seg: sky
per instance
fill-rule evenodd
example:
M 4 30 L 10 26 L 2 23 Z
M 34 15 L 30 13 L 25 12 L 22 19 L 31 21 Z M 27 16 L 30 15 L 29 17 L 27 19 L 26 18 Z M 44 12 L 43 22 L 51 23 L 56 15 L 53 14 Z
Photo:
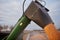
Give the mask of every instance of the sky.
M 23 14 L 22 9 L 22 5 L 24 0 L 0 0 L 0 25 L 7 25 L 12 26 L 10 25 L 15 25 L 18 20 L 22 15 Z M 49 9 L 51 11 L 48 12 L 53 21 L 54 22 L 57 29 L 60 28 L 60 0 L 45 0 L 46 4 L 45 7 Z M 38 30 L 43 28 L 40 27 L 32 21 L 31 22 L 27 27 L 26 29 L 29 30 Z M 32 0 L 26 0 L 25 7 L 24 5 L 25 9 L 26 10 L 29 5 L 30 4 Z

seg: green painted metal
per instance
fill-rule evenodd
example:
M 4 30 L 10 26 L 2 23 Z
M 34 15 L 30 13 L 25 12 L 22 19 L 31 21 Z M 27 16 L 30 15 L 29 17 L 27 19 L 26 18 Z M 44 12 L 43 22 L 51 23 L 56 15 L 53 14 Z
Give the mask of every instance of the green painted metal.
M 21 31 L 22 33 L 23 31 L 30 22 L 32 20 L 28 19 L 25 15 L 21 17 L 16 24 L 14 28 L 6 40 L 15 40 L 20 33 L 21 35 Z

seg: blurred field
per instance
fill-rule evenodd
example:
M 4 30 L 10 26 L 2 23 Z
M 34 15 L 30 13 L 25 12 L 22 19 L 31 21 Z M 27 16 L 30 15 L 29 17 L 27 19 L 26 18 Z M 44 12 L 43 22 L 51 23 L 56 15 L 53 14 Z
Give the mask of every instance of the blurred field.
M 24 34 L 20 36 L 16 39 L 19 40 L 20 40 L 20 38 L 21 36 L 23 40 L 48 40 L 48 38 L 44 31 L 42 30 L 34 30 L 32 31 L 26 30 L 22 33 Z
M 48 37 L 44 31 L 45 30 L 34 30 L 32 31 L 27 30 L 23 31 L 23 33 L 16 39 L 19 40 L 21 39 L 26 40 L 48 40 Z M 60 28 L 58 31 L 60 32 Z
M 35 30 L 31 31 L 29 30 L 25 30 L 21 33 L 22 34 L 18 36 L 16 40 L 48 40 L 48 38 L 45 32 L 43 31 L 45 30 Z M 1 39 L 1 35 L 7 35 L 10 33 L 13 28 L 14 27 L 10 27 L 6 26 L 7 27 L 2 27 L 4 28 L 0 27 L 0 37 Z M 60 28 L 58 31 L 60 32 Z M 3 36 L 3 37 L 4 37 L 5 36 Z

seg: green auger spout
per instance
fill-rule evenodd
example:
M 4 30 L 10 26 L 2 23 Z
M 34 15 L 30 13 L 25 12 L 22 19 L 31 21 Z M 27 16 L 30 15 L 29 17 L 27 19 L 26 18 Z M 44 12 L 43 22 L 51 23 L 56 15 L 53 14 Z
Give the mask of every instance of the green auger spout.
M 22 19 L 19 19 L 16 25 L 15 26 L 15 27 L 10 34 L 6 40 L 15 40 L 18 35 L 22 33 L 20 32 L 24 32 L 23 31 L 30 22 L 30 18 L 29 20 L 25 15 L 20 18 Z

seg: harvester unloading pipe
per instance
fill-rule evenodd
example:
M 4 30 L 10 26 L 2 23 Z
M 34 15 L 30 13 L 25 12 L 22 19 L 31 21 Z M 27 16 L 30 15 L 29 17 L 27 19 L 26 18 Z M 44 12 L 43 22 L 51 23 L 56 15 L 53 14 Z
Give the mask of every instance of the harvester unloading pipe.
M 32 20 L 37 24 L 40 26 L 42 26 L 44 29 L 44 25 L 45 26 L 50 23 L 52 22 L 50 17 L 49 16 L 47 12 L 48 12 L 48 9 L 46 8 L 36 1 L 32 1 L 31 3 L 25 12 L 25 15 L 22 16 L 20 20 L 19 20 L 15 26 L 15 27 L 10 34 L 6 40 L 15 40 L 18 35 L 23 31 L 30 22 L 30 20 Z
M 49 15 L 48 16 L 48 11 L 50 11 L 38 2 L 36 1 L 34 2 L 33 0 L 30 5 L 27 9 L 25 13 L 25 14 L 29 19 L 34 21 L 34 22 L 40 26 L 42 26 L 44 29 L 44 25 L 45 26 L 50 23 L 53 23 Z
M 15 26 L 15 27 L 7 38 L 6 40 L 15 40 L 19 34 L 21 34 L 26 27 L 30 22 L 32 20 L 33 21 L 44 29 L 45 25 L 46 27 L 47 25 L 52 23 L 53 25 L 53 23 L 49 15 L 48 16 L 48 12 L 49 10 L 42 5 L 37 1 L 32 1 L 28 8 L 27 9 L 24 13 L 24 14 L 18 21 Z M 48 32 L 47 33 L 48 35 Z

